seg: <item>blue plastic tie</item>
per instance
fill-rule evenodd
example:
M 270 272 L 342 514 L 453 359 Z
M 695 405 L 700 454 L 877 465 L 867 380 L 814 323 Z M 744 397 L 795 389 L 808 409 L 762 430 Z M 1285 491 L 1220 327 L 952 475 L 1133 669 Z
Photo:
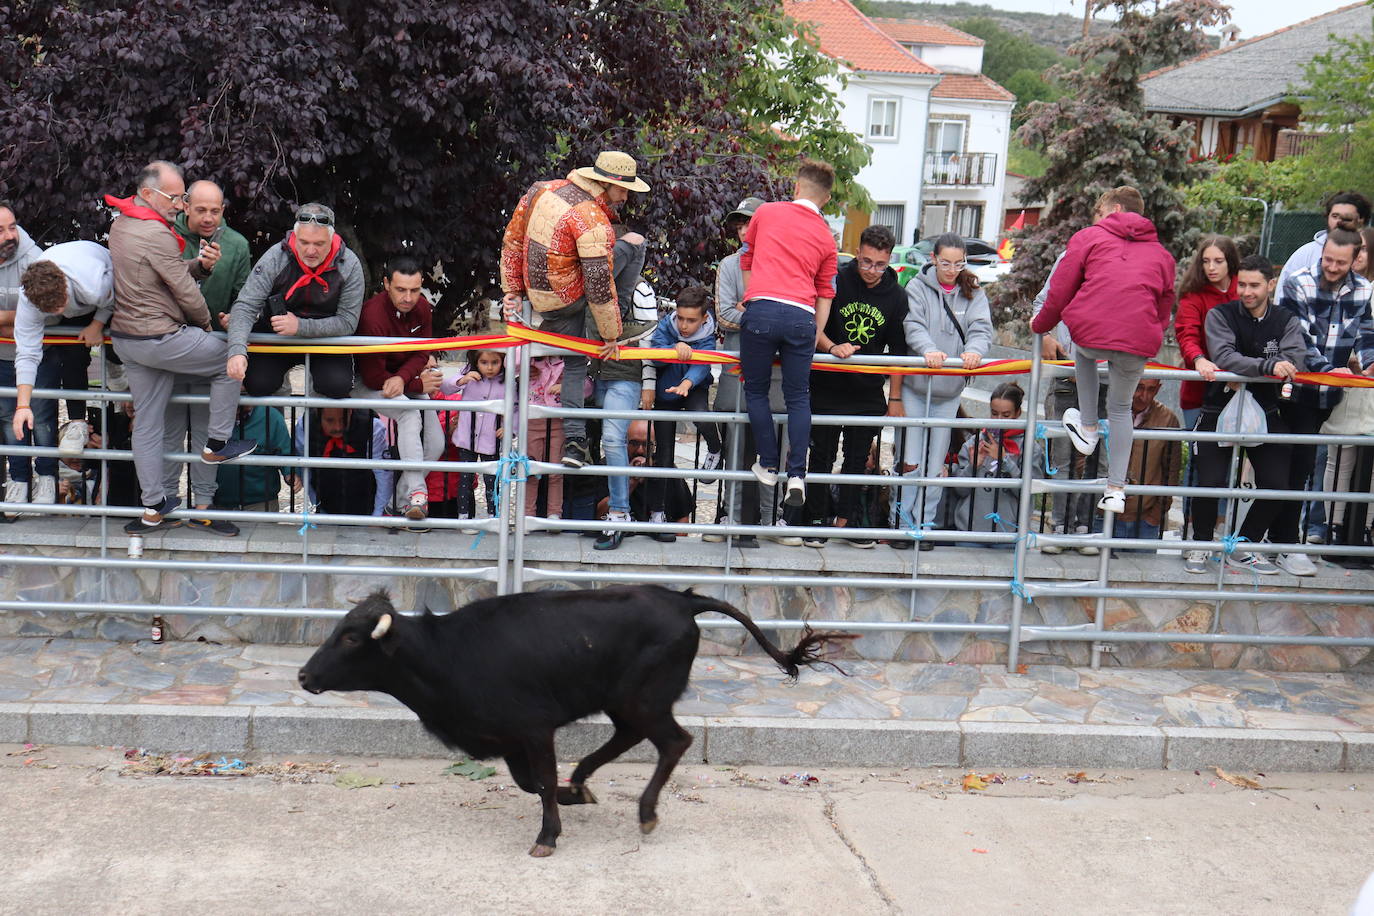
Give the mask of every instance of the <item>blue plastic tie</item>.
M 1053 476 L 1057 474 L 1058 469 L 1051 464 L 1050 455 L 1050 446 L 1046 426 L 1042 423 L 1037 423 L 1034 435 L 1035 439 L 1041 442 L 1044 465 L 1046 475 Z
M 502 510 L 503 496 L 507 485 L 527 480 L 530 475 L 529 456 L 513 451 L 499 458 L 495 482 L 495 489 L 493 503 L 496 519 L 503 519 L 504 515 Z M 479 530 L 469 549 L 475 550 L 485 535 L 485 530 Z
M 303 522 L 297 531 L 298 535 L 304 537 L 309 530 L 317 529 L 317 525 L 310 520 L 310 504 L 308 494 L 306 494 L 302 501 L 302 512 Z
M 1234 534 L 1225 536 L 1220 540 L 1225 554 L 1229 556 L 1233 554 L 1241 542 L 1248 541 L 1248 538 L 1242 535 Z

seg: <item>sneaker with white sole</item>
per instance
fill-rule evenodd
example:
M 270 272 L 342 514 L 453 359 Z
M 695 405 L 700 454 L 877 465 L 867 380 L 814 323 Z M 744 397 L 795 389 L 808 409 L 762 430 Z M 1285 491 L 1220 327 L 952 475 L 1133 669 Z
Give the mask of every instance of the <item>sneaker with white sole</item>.
M 1237 569 L 1244 569 L 1260 575 L 1274 575 L 1280 572 L 1280 568 L 1267 558 L 1257 554 L 1245 552 L 1238 552 L 1227 557 L 1226 564 Z
M 31 503 L 37 505 L 52 505 L 56 503 L 57 495 L 57 480 L 55 476 L 49 475 L 42 475 L 34 478 Z
M 755 461 L 751 468 L 752 472 L 758 481 L 765 486 L 774 486 L 777 484 L 778 476 L 776 469 L 765 468 L 760 462 Z
M 794 547 L 803 545 L 803 539 L 799 536 L 785 533 L 787 526 L 786 522 L 779 521 L 776 526 L 780 533 L 775 534 L 765 535 L 766 538 L 784 546 Z
M 1197 549 L 1186 551 L 1184 561 L 1184 570 L 1189 573 L 1206 575 L 1211 557 L 1211 552 L 1207 550 Z
M 1074 548 L 1080 555 L 1089 556 L 1099 556 L 1100 548 L 1090 543 L 1085 543 Z M 1091 537 L 1088 527 L 1085 525 L 1078 525 L 1075 530 L 1075 535 L 1085 539 Z
M 784 500 L 785 505 L 792 507 L 797 507 L 802 506 L 805 502 L 805 482 L 804 478 L 798 477 L 789 477 L 787 482 L 786 493 Z
M 412 521 L 422 521 L 427 517 L 428 509 L 428 499 L 427 492 L 422 490 L 416 490 L 409 495 L 407 506 L 404 512 L 405 517 Z
M 702 535 L 702 541 L 709 543 L 716 543 L 725 542 L 727 535 L 720 533 L 707 533 Z M 734 523 L 727 514 L 716 521 L 717 525 L 731 525 Z
M 1124 489 L 1108 488 L 1103 497 L 1097 502 L 1097 508 L 1104 512 L 1111 512 L 1118 515 L 1124 513 L 1126 497 Z
M 676 541 L 676 535 L 671 532 L 650 532 L 649 535 L 653 540 L 663 543 L 671 543 Z M 666 523 L 666 514 L 662 511 L 653 511 L 649 519 L 650 523 L 662 525 Z
M 1096 447 L 1099 439 L 1099 432 L 1096 426 L 1090 429 L 1083 427 L 1080 411 L 1076 408 L 1068 408 L 1064 413 L 1062 418 L 1063 426 L 1068 433 L 1068 437 L 1077 451 L 1085 455 L 1090 455 Z
M 1062 553 L 1064 549 L 1063 546 L 1056 544 L 1045 544 L 1040 547 L 1040 553 L 1048 555 L 1057 555 Z M 1061 536 L 1065 534 L 1064 526 L 1060 525 L 1053 528 L 1051 534 L 1055 536 Z
M 4 499 L 5 503 L 20 504 L 25 504 L 29 502 L 29 483 L 10 479 L 5 484 Z M 4 517 L 11 520 L 34 515 L 32 513 L 6 511 Z
M 1295 576 L 1314 576 L 1318 571 L 1317 567 L 1307 554 L 1298 553 L 1280 554 L 1277 559 L 1277 564 L 1283 571 Z
M 90 435 L 89 425 L 84 420 L 71 420 L 64 427 L 58 445 L 58 450 L 60 454 L 68 456 L 76 456 L 82 454 Z
M 215 465 L 234 461 L 240 458 L 253 454 L 257 447 L 258 443 L 256 439 L 243 439 L 239 440 L 229 440 L 217 450 L 213 450 L 208 447 L 202 448 L 201 461 L 206 464 Z
M 459 532 L 466 534 L 474 534 L 478 533 L 479 529 L 467 527 L 461 527 Z M 471 516 L 466 513 L 460 513 L 457 517 L 459 521 L 467 521 L 471 520 Z
M 715 475 L 709 476 L 705 476 L 711 472 L 716 470 L 721 466 L 722 460 L 722 456 L 720 452 L 708 451 L 703 458 L 699 471 L 704 475 L 699 478 L 702 483 L 714 483 L 716 479 Z

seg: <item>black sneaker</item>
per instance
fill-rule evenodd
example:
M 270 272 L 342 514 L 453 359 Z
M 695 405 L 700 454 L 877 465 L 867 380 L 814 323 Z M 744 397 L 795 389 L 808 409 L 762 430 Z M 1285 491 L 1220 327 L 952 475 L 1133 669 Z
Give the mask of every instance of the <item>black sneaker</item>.
M 167 530 L 181 525 L 181 520 L 174 520 L 166 517 L 180 506 L 179 498 L 167 496 L 156 510 L 145 507 L 143 516 L 126 523 L 124 530 L 127 534 L 140 536 L 146 534 L 162 530 Z M 155 521 L 148 521 L 149 513 L 157 517 Z
M 887 542 L 888 546 L 893 549 L 903 551 L 912 549 L 914 545 L 914 541 L 907 537 L 891 538 Z
M 851 547 L 859 549 L 872 549 L 875 545 L 875 541 L 868 538 L 851 538 L 844 541 Z
M 827 537 L 819 535 L 811 534 L 802 536 L 802 542 L 803 546 L 815 548 L 822 548 L 826 546 L 827 541 Z
M 597 535 L 597 539 L 593 545 L 593 549 L 601 551 L 616 550 L 622 543 L 625 536 L 625 532 L 618 530 L 612 531 L 604 531 Z
M 564 466 L 572 468 L 581 468 L 593 462 L 586 438 L 567 438 L 561 462 Z
M 198 517 L 186 519 L 188 526 L 192 529 L 206 531 L 213 534 L 225 537 L 234 537 L 240 533 L 239 527 L 231 521 Z
M 229 440 L 219 449 L 213 451 L 207 447 L 202 450 L 201 458 L 202 462 L 213 465 L 229 462 L 251 454 L 257 449 L 258 441 L 251 439 Z

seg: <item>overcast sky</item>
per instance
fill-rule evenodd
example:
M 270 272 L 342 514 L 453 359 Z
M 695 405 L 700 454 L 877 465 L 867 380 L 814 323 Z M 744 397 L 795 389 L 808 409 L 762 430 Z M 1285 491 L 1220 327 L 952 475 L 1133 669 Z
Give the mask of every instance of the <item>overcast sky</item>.
M 1230 0 L 1232 22 L 1239 26 L 1243 37 L 1250 37 L 1269 32 L 1347 5 L 1353 0 L 1306 0 L 1296 3 L 1291 0 Z M 1082 17 L 1084 0 L 986 0 L 987 5 L 1000 9 L 1048 13 L 1064 13 Z

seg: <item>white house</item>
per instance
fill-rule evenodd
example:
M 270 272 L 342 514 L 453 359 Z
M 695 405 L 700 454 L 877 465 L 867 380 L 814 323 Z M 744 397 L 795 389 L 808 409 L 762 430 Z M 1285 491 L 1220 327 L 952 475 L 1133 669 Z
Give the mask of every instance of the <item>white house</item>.
M 850 82 L 839 92 L 845 125 L 863 138 L 873 151 L 872 163 L 857 176 L 877 205 L 872 215 L 852 210 L 844 221 L 843 248 L 855 251 L 858 234 L 871 222 L 891 226 L 902 245 L 946 230 L 994 240 L 999 233 L 1004 194 L 1004 173 L 1014 96 L 981 73 L 983 40 L 943 25 L 911 20 L 868 19 L 847 0 L 783 0 L 787 14 L 814 27 L 823 52 L 843 63 Z

